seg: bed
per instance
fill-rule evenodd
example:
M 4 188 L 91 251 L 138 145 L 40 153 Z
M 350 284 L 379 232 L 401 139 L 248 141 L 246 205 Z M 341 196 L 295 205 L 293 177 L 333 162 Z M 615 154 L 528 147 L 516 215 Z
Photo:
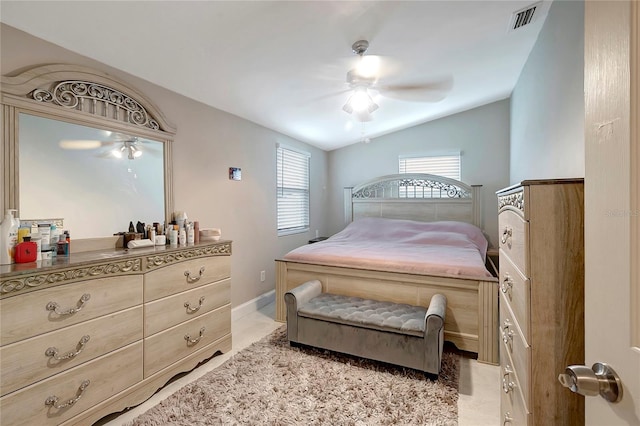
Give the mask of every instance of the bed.
M 276 321 L 286 321 L 285 292 L 305 282 L 316 279 L 322 282 L 323 292 L 427 307 L 432 296 L 437 293 L 444 294 L 448 300 L 445 325 L 445 339 L 455 344 L 459 349 L 477 353 L 478 361 L 494 364 L 498 363 L 498 294 L 496 272 L 491 270 L 486 261 L 487 241 L 481 230 L 480 185 L 471 186 L 459 181 L 438 176 L 423 174 L 402 174 L 384 176 L 351 188 L 345 188 L 345 229 L 326 240 L 294 249 L 276 261 Z

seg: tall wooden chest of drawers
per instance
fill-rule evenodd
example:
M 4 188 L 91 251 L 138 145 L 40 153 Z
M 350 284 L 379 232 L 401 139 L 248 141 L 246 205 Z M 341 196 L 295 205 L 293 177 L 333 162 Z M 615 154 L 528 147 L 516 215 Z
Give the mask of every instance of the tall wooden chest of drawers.
M 557 179 L 553 180 L 529 180 L 497 192 L 499 209 L 500 271 L 500 324 L 502 341 L 500 347 L 501 379 L 501 423 L 513 425 L 584 425 L 584 397 L 571 392 L 559 383 L 558 376 L 570 364 L 584 364 L 584 204 L 582 179 Z

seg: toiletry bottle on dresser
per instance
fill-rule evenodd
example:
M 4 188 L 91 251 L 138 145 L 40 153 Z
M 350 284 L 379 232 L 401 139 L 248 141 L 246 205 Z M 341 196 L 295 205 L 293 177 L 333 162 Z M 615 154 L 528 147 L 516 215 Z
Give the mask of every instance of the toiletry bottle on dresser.
M 18 222 L 15 220 L 13 212 L 18 212 L 14 209 L 8 209 L 4 219 L 0 225 L 0 264 L 8 264 L 15 263 L 15 248 L 17 244 L 18 228 Z
M 32 232 L 31 235 L 31 241 L 35 242 L 36 243 L 37 251 L 37 255 L 36 260 L 41 262 L 42 258 L 42 240 L 41 235 L 37 232 Z
M 194 236 L 194 225 L 191 221 L 187 226 L 187 244 L 191 245 L 194 244 L 195 241 Z
M 57 243 L 59 239 L 60 232 L 55 224 L 52 224 L 50 228 L 50 247 L 52 250 L 52 255 L 55 257 L 57 254 Z
M 23 224 L 21 224 L 18 229 L 18 238 L 17 242 L 18 244 L 24 241 L 24 237 L 29 236 L 31 232 L 31 227 Z
M 173 247 L 174 246 L 178 245 L 178 225 L 173 225 L 173 229 L 171 231 L 171 239 L 170 243 Z
M 25 236 L 22 241 L 16 245 L 15 263 L 21 263 L 36 262 L 37 258 L 38 247 L 36 242 L 32 242 L 30 236 Z
M 68 245 L 65 234 L 59 234 L 59 239 L 57 243 L 57 255 L 62 256 L 66 256 L 68 253 Z
M 50 242 L 51 237 L 50 233 L 51 229 L 51 223 L 38 223 L 38 232 L 42 238 L 41 243 L 41 251 L 45 251 L 49 250 L 50 246 Z
M 65 251 L 65 255 L 69 255 L 71 251 L 70 250 L 70 245 L 71 241 L 70 236 L 70 231 L 66 230 L 65 229 L 64 233 L 66 240 L 67 243 Z

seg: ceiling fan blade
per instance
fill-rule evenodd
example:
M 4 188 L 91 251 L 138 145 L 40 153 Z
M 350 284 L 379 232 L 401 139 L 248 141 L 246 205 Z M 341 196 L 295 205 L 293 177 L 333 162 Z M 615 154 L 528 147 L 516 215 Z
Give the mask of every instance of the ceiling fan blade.
M 301 106 L 307 105 L 311 103 L 315 103 L 324 101 L 328 100 L 342 96 L 347 93 L 353 90 L 349 88 L 347 88 L 338 91 L 334 91 L 328 94 L 316 96 L 312 96 L 306 97 L 301 95 L 297 104 Z
M 415 84 L 378 85 L 374 88 L 379 91 L 381 95 L 389 98 L 414 102 L 437 102 L 443 100 L 451 89 L 453 85 L 453 81 L 451 78 L 435 83 Z
M 99 153 L 94 155 L 95 158 L 110 160 L 114 158 L 109 152 L 102 152 L 104 153 Z
M 60 140 L 59 145 L 60 148 L 70 150 L 78 150 L 95 149 L 103 146 L 110 145 L 114 142 L 107 141 L 93 140 Z

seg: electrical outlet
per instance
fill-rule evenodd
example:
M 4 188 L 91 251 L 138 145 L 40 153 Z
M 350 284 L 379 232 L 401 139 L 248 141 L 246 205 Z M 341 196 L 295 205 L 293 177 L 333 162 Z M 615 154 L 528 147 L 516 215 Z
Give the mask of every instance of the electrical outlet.
M 260 272 L 260 281 L 263 282 L 266 280 L 266 273 L 264 270 Z

